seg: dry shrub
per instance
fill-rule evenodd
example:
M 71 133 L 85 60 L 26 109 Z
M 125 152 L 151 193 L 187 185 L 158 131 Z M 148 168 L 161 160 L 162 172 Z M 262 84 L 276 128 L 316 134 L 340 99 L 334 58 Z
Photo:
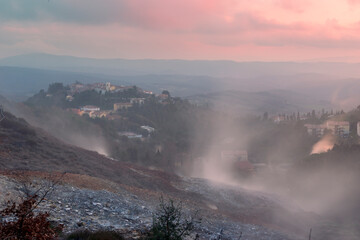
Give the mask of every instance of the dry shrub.
M 38 204 L 37 195 L 32 196 L 28 197 L 19 204 L 13 203 L 6 208 L 0 212 L 1 219 L 0 224 L 0 239 L 13 240 L 51 240 L 56 239 L 63 229 L 63 225 L 53 225 L 48 219 L 49 215 L 47 212 L 35 214 L 34 211 Z

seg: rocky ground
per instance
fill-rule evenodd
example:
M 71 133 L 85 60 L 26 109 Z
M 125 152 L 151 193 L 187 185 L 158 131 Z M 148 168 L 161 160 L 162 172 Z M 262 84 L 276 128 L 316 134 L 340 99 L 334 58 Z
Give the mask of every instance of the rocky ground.
M 65 232 L 69 232 L 80 229 L 89 229 L 93 230 L 102 229 L 111 229 L 129 233 L 135 238 L 140 232 L 150 228 L 152 221 L 152 215 L 156 210 L 159 201 L 154 198 L 146 199 L 142 196 L 120 188 L 104 190 L 86 188 L 70 185 L 68 180 L 56 186 L 54 191 L 39 207 L 39 211 L 47 211 L 51 213 L 51 219 L 65 225 Z M 204 209 L 200 209 L 201 224 L 197 225 L 196 231 L 199 235 L 201 239 L 239 239 L 240 235 L 242 240 L 247 239 L 271 240 L 290 239 L 303 239 L 295 236 L 283 233 L 259 225 L 242 223 L 226 219 L 220 214 L 215 211 L 218 206 L 209 204 L 210 211 Z M 11 199 L 15 200 L 19 197 L 23 196 L 23 184 L 17 179 L 7 176 L 0 176 L 0 201 L 4 207 L 5 200 Z M 33 180 L 32 189 L 40 187 L 49 186 L 45 180 Z M 194 210 L 191 206 L 184 205 L 184 208 L 189 215 Z

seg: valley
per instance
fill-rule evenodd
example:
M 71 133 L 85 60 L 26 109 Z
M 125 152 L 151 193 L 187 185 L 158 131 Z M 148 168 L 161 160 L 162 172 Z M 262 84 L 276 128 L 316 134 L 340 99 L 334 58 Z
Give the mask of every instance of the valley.
M 111 118 L 92 114 L 112 106 L 111 102 L 96 109 L 82 110 L 81 106 L 96 104 L 96 98 L 85 98 L 79 102 L 79 96 L 95 90 L 85 88 L 83 93 L 74 93 L 72 101 L 67 101 L 69 95 L 61 92 L 68 87 L 59 84 L 49 86 L 49 90 L 35 95 L 23 104 L 16 103 L 2 99 L 2 105 L 36 125 L 35 127 L 6 111 L 4 120 L 0 122 L 2 193 L 8 192 L 2 202 L 23 194 L 16 186 L 20 176 L 26 176 L 28 182 L 33 182 L 34 188 L 49 180 L 44 176 L 58 176 L 65 173 L 64 178 L 51 196 L 39 207 L 39 211 L 49 211 L 53 220 L 65 225 L 65 233 L 84 228 L 95 230 L 112 229 L 121 232 L 130 238 L 140 237 L 143 231 L 151 227 L 152 217 L 161 196 L 183 203 L 187 212 L 200 211 L 203 222 L 196 226 L 196 233 L 203 239 L 235 239 L 240 233 L 246 239 L 303 239 L 313 228 L 313 235 L 321 239 L 338 239 L 341 235 L 346 239 L 356 239 L 358 233 L 353 231 L 349 225 L 351 221 L 358 221 L 355 216 L 346 213 L 357 207 L 356 200 L 359 195 L 356 189 L 343 191 L 344 197 L 352 195 L 347 208 L 340 212 L 328 211 L 345 198 L 337 197 L 337 193 L 327 196 L 334 201 L 321 210 L 318 206 L 321 194 L 305 197 L 312 191 L 319 191 L 317 183 L 307 186 L 302 178 L 316 179 L 317 168 L 324 173 L 323 180 L 330 182 L 330 174 L 334 169 L 311 164 L 318 158 L 318 154 L 307 156 L 319 137 L 306 130 L 306 122 L 314 123 L 330 117 L 330 112 L 303 114 L 293 117 L 292 113 L 284 118 L 262 116 L 258 117 L 227 115 L 215 108 L 194 105 L 168 95 L 163 99 L 158 95 L 141 96 L 146 90 L 123 87 L 117 101 L 113 95 L 93 95 L 110 97 L 114 101 L 128 102 L 132 99 L 143 99 L 144 103 L 136 105 L 110 113 Z M 334 183 L 340 187 L 342 172 L 357 168 L 357 164 L 350 155 L 345 168 L 336 170 L 339 177 Z M 353 129 L 351 135 L 339 136 L 336 144 L 343 148 L 355 141 Z M 246 154 L 244 160 L 249 163 L 233 169 L 231 163 L 237 154 Z M 122 130 L 143 133 L 139 139 L 111 134 Z M 335 119 L 358 119 L 353 111 L 346 115 L 336 112 Z M 75 132 L 82 143 L 87 139 L 94 138 L 93 144 L 79 145 L 72 136 Z M 97 147 L 115 145 L 117 150 L 102 152 Z M 172 135 L 179 125 L 191 132 Z M 282 137 L 286 135 L 287 148 L 281 148 Z M 147 128 L 154 132 L 143 131 L 142 124 L 150 124 Z M 356 171 L 347 181 L 357 181 Z M 218 142 L 215 146 L 210 137 L 215 135 Z M 78 107 L 76 111 L 69 111 L 67 106 Z M 148 108 L 158 114 L 148 115 Z M 177 121 L 169 121 L 174 116 L 180 116 Z M 173 137 L 175 146 L 171 147 L 170 142 Z M 324 153 L 334 155 L 338 150 L 334 146 L 334 153 Z M 238 153 L 234 149 L 248 149 Z M 223 166 L 219 166 L 219 159 L 223 160 Z M 331 225 L 334 232 L 327 230 Z M 178 145 L 181 138 L 184 145 Z M 197 149 L 184 147 L 191 145 Z M 144 148 L 150 150 L 142 154 Z M 347 220 L 338 222 L 345 216 Z M 105 98 L 99 102 L 107 103 Z M 225 121 L 227 125 L 218 125 Z M 121 124 L 114 126 L 114 121 Z M 83 127 L 74 126 L 80 123 Z

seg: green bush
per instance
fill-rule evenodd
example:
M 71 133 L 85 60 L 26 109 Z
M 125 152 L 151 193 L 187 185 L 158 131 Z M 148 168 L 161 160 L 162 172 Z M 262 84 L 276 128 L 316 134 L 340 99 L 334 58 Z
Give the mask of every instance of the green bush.
M 181 240 L 186 238 L 190 236 L 195 227 L 195 223 L 200 223 L 200 219 L 196 219 L 196 215 L 191 217 L 187 218 L 186 217 L 182 210 L 182 204 L 180 203 L 175 205 L 173 200 L 169 199 L 166 203 L 163 198 L 160 198 L 160 204 L 158 210 L 153 217 L 153 224 L 147 240 Z

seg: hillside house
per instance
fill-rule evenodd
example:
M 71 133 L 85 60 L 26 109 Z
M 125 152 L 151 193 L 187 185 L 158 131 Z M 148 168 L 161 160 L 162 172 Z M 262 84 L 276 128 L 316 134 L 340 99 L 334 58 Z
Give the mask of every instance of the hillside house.
M 93 89 L 95 90 L 95 91 L 100 94 L 103 95 L 106 93 L 106 89 L 97 87 Z
M 93 119 L 97 118 L 108 117 L 106 116 L 112 112 L 110 111 L 94 111 L 89 113 L 89 117 L 93 118 Z
M 106 91 L 110 91 L 111 85 L 111 83 L 110 82 L 106 82 L 106 86 L 105 87 Z
M 146 130 L 150 133 L 151 133 L 155 131 L 155 129 L 149 126 L 141 126 L 142 129 Z
M 123 109 L 127 109 L 133 106 L 133 104 L 131 103 L 115 103 L 114 106 L 114 111 L 123 110 Z
M 349 122 L 345 121 L 327 121 L 326 123 L 327 129 L 329 129 L 334 135 L 342 137 L 348 137 L 350 132 L 350 126 Z
M 285 115 L 277 115 L 279 116 L 274 116 L 273 118 L 273 122 L 278 124 L 285 121 L 286 119 Z
M 66 97 L 66 101 L 69 101 L 70 102 L 74 100 L 74 97 L 70 95 L 67 95 Z
M 151 91 L 145 91 L 144 89 L 143 93 L 148 95 L 152 95 L 154 93 Z
M 86 112 L 100 111 L 100 108 L 96 106 L 91 105 L 88 105 L 81 107 L 80 110 Z
M 319 137 L 323 136 L 326 131 L 327 130 L 328 130 L 334 135 L 341 137 L 348 137 L 350 132 L 350 126 L 349 122 L 345 121 L 327 121 L 326 123 L 322 124 L 304 124 L 307 129 L 308 134 L 314 136 Z
M 130 86 L 121 86 L 111 85 L 110 83 L 106 83 L 106 91 L 111 92 L 122 92 L 133 87 Z
M 305 126 L 307 129 L 307 133 L 312 136 L 320 137 L 324 135 L 325 131 L 327 128 L 325 124 L 305 124 Z
M 134 104 L 143 105 L 145 101 L 145 98 L 131 98 L 130 101 L 131 104 Z
M 141 139 L 143 136 L 141 134 L 137 134 L 133 132 L 120 132 L 118 133 L 120 136 L 124 136 L 130 139 Z

